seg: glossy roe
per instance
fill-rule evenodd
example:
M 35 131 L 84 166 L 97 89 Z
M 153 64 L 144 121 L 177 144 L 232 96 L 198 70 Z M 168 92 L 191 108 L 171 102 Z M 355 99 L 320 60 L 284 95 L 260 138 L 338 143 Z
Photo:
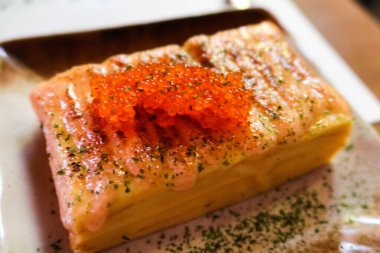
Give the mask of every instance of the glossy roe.
M 129 66 L 123 71 L 107 75 L 95 74 L 90 83 L 93 100 L 91 111 L 94 118 L 104 127 L 108 129 L 126 131 L 134 124 L 136 112 L 143 109 L 155 123 L 161 127 L 174 126 L 179 118 L 184 117 L 189 118 L 199 123 L 202 128 L 215 129 L 244 126 L 248 125 L 248 116 L 252 101 L 252 93 L 246 89 L 240 73 L 230 73 L 225 75 L 204 67 L 179 64 L 173 65 L 165 63 L 153 63 L 133 67 Z

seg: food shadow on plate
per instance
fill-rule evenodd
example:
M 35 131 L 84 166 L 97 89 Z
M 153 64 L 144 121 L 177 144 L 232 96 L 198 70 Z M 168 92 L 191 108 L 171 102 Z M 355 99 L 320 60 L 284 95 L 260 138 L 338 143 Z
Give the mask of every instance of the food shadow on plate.
M 186 40 L 192 36 L 200 34 L 211 34 L 219 31 L 233 28 L 249 24 L 254 24 L 262 21 L 269 20 L 277 22 L 273 16 L 267 11 L 260 9 L 251 9 L 240 11 L 232 11 L 201 16 L 144 24 L 77 33 L 10 41 L 2 44 L 2 46 L 7 53 L 27 66 L 33 71 L 44 78 L 48 78 L 73 66 L 78 65 L 104 61 L 110 56 L 122 53 L 131 53 L 167 45 L 172 44 L 177 44 L 182 45 Z
M 60 219 L 58 203 L 55 192 L 55 189 L 53 181 L 46 151 L 45 139 L 41 130 L 37 129 L 34 133 L 30 141 L 24 146 L 23 153 L 26 164 L 26 172 L 29 182 L 33 208 L 39 228 L 41 245 L 39 245 L 39 252 L 58 252 L 62 253 L 71 252 L 69 249 L 68 234 L 64 228 Z

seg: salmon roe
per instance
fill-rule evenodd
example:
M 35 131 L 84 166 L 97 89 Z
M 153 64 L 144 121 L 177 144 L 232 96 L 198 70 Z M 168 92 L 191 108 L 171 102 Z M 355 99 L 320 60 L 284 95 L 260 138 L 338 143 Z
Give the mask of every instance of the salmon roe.
M 141 108 L 150 115 L 154 116 L 155 123 L 162 127 L 175 126 L 177 118 L 186 116 L 198 122 L 202 128 L 213 129 L 219 129 L 227 127 L 233 127 L 244 126 L 248 124 L 248 116 L 252 101 L 252 93 L 245 89 L 241 74 L 237 73 L 231 73 L 224 75 L 207 68 L 198 66 L 189 66 L 182 64 L 171 65 L 167 63 L 153 63 L 133 67 L 129 66 L 123 71 L 107 75 L 95 74 L 90 82 L 91 92 L 93 99 L 92 110 L 93 116 L 108 127 L 123 131 L 134 125 L 137 108 Z

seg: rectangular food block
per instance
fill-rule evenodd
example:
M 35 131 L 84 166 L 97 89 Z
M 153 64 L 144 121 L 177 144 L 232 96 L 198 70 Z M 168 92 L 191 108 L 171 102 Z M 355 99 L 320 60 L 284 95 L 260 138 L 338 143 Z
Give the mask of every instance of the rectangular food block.
M 117 55 L 100 64 L 90 64 L 72 68 L 37 86 L 31 94 L 31 101 L 42 123 L 63 224 L 68 231 L 74 253 L 95 252 L 123 242 L 125 238 L 134 239 L 197 217 L 256 195 L 330 162 L 335 153 L 344 146 L 349 135 L 352 121 L 349 107 L 336 91 L 312 71 L 308 65 L 288 44 L 281 30 L 271 22 L 263 22 L 209 35 L 201 35 L 190 38 L 182 47 L 173 45 L 128 55 Z

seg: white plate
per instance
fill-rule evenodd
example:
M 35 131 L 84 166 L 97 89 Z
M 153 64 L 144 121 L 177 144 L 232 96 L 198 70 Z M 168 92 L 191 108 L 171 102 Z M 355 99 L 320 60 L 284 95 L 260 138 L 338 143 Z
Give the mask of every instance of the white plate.
M 320 169 L 301 178 L 255 198 L 195 220 L 106 251 L 110 253 L 133 252 L 177 252 L 194 250 L 192 252 L 214 252 L 212 247 L 222 246 L 224 253 L 229 246 L 235 252 L 268 252 L 272 251 L 293 252 L 380 252 L 380 246 L 380 141 L 375 131 L 357 118 L 354 127 L 353 135 L 348 147 L 335 158 L 330 167 Z M 39 78 L 9 62 L 0 62 L 0 144 L 1 194 L 1 253 L 38 252 L 69 252 L 67 236 L 59 220 L 58 210 L 45 149 L 45 141 L 39 128 L 39 124 L 29 103 L 28 94 Z M 290 7 L 284 15 L 281 5 L 266 5 L 294 39 L 301 51 L 316 67 L 319 72 L 335 86 L 348 81 L 359 85 L 360 81 L 356 77 L 315 31 L 311 29 L 301 16 Z M 201 251 L 207 247 L 209 251 Z

